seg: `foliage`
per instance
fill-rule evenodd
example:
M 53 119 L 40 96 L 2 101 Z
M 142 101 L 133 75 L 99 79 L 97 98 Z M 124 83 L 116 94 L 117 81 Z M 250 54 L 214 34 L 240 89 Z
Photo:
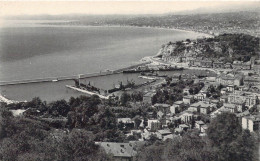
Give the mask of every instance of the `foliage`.
M 201 137 L 198 131 L 194 130 L 186 132 L 182 137 L 176 137 L 172 140 L 162 141 L 157 141 L 153 143 L 149 143 L 145 146 L 142 149 L 138 154 L 138 160 L 143 161 L 171 160 L 178 161 L 203 161 L 207 160 L 214 161 L 252 161 L 254 158 L 255 140 L 251 133 L 247 130 L 242 130 L 237 118 L 234 114 L 228 113 L 224 113 L 216 117 L 209 125 L 207 132 L 207 136 Z
M 224 161 L 228 160 L 233 161 L 249 161 L 253 160 L 253 152 L 255 148 L 254 140 L 252 136 L 248 130 L 242 131 L 242 129 L 235 114 L 229 113 L 224 113 L 222 114 L 217 116 L 210 124 L 207 131 L 208 138 L 213 142 L 213 146 L 217 148 L 217 156 L 216 160 L 220 161 Z
M 199 161 L 210 160 L 214 160 L 215 155 L 214 150 L 210 145 L 210 143 L 204 138 L 200 137 L 198 132 L 196 131 L 190 131 L 186 133 L 185 133 L 183 137 L 176 137 L 172 140 L 168 140 L 164 142 L 160 141 L 156 141 L 155 143 L 142 149 L 138 156 L 138 160 L 143 161 L 151 161 L 164 160 L 185 161 Z

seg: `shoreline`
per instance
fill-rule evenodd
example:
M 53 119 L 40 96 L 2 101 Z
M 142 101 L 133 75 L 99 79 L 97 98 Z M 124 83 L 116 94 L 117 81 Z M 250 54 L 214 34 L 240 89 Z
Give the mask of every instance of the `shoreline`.
M 32 23 L 31 24 L 35 25 L 36 28 L 38 24 L 40 28 L 41 27 L 127 27 L 142 28 L 167 30 L 172 30 L 186 32 L 193 33 L 197 33 L 204 34 L 210 37 L 215 35 L 212 34 L 198 31 L 197 31 L 185 29 L 170 27 L 172 28 L 168 27 L 150 26 L 145 26 L 127 25 L 118 25 L 114 24 L 108 25 L 110 24 L 100 25 L 90 25 L 78 24 L 80 25 L 75 24 L 71 24 L 69 23 L 76 21 L 77 23 L 77 20 L 70 20 L 66 21 L 60 20 L 62 21 L 56 20 L 52 20 L 55 22 L 49 22 L 51 23 L 45 22 L 40 22 Z M 24 27 L 28 27 L 30 26 L 25 26 L 31 23 L 27 23 L 25 25 Z M 48 21 L 46 20 L 37 20 L 40 21 Z M 26 20 L 29 21 L 36 21 L 34 20 Z M 11 27 L 9 26 L 2 26 L 5 27 Z M 60 23 L 65 23 L 63 24 L 58 24 Z M 16 27 L 16 26 L 10 26 L 12 27 Z M 18 26 L 17 27 L 21 27 L 22 26 Z M 15 21 L 17 20 L 12 20 Z

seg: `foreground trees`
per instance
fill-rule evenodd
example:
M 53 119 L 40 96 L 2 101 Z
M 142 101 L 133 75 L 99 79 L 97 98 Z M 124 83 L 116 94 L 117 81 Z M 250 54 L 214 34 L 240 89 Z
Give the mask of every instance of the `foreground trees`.
M 5 104 L 1 104 L 0 113 L 0 160 L 34 160 L 40 161 L 51 160 L 109 160 L 105 152 L 93 143 L 96 141 L 103 141 L 122 142 L 141 137 L 136 135 L 135 138 L 125 138 L 124 130 L 120 129 L 117 123 L 117 117 L 132 117 L 137 126 L 140 125 L 142 117 L 144 120 L 144 124 L 147 124 L 147 112 L 156 112 L 146 104 L 141 104 L 140 107 L 109 107 L 96 96 L 88 97 L 83 96 L 78 98 L 71 98 L 69 102 L 62 100 L 47 104 L 36 98 L 31 102 L 17 104 L 8 106 Z M 256 160 L 254 154 L 256 141 L 250 132 L 246 130 L 242 130 L 238 120 L 234 114 L 228 113 L 223 113 L 212 120 L 208 127 L 207 136 L 201 137 L 196 130 L 189 131 L 181 137 L 176 137 L 172 140 L 168 140 L 163 142 L 154 137 L 138 153 L 138 160 L 143 161 L 163 160 L 186 161 L 249 161 Z M 14 117 L 10 111 L 6 110 L 7 108 L 14 109 L 19 109 L 17 108 L 32 109 L 31 112 L 25 112 L 24 116 Z M 53 124 L 49 120 L 64 120 L 65 125 Z
M 234 161 L 251 161 L 254 159 L 253 155 L 255 147 L 255 142 L 253 137 L 248 130 L 242 130 L 241 126 L 238 121 L 238 120 L 234 114 L 228 113 L 224 113 L 220 115 L 219 115 L 211 122 L 207 132 L 209 139 L 212 141 L 213 145 L 217 150 L 217 160 L 223 161 L 227 160 Z
M 11 115 L 5 115 L 9 113 L 2 111 L 0 117 L 1 115 L 0 134 L 0 160 L 13 161 L 17 160 L 20 161 L 45 161 L 60 160 L 67 161 L 76 160 L 89 161 L 100 160 L 104 160 L 108 159 L 108 158 L 104 151 L 94 144 L 94 140 L 95 136 L 90 132 L 83 129 L 74 129 L 71 131 L 67 131 L 60 129 L 53 129 L 47 124 L 34 120 L 26 118 L 18 117 L 14 117 Z
M 151 143 L 140 152 L 139 151 L 138 159 L 141 161 L 171 160 L 178 161 L 243 161 L 250 161 L 257 160 L 256 156 L 254 156 L 255 145 L 255 141 L 253 135 L 247 130 L 242 130 L 237 118 L 234 114 L 228 113 L 224 113 L 220 115 L 210 123 L 207 133 L 207 136 L 203 137 L 199 136 L 199 132 L 195 130 L 196 131 L 189 131 L 181 137 L 177 137 L 172 140 L 169 140 L 165 142 L 158 141 Z

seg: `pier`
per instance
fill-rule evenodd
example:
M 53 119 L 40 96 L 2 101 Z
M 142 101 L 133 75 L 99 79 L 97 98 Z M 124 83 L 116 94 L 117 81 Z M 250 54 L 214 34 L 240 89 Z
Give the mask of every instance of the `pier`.
M 80 78 L 89 78 L 103 76 L 116 74 L 123 73 L 123 71 L 129 69 L 144 65 L 151 63 L 152 62 L 145 62 L 141 63 L 127 67 L 116 70 L 110 71 L 99 72 L 93 73 L 82 74 L 76 75 L 68 76 L 50 77 L 42 78 L 32 79 L 22 80 L 18 80 L 4 81 L 0 82 L 0 86 L 14 85 L 23 84 L 35 83 L 48 82 L 54 82 L 68 80 L 78 79 L 80 75 Z
M 75 87 L 70 85 L 66 85 L 66 87 L 80 92 L 90 95 L 96 95 L 103 99 L 109 99 L 109 96 L 104 96 L 97 93 L 92 92 L 78 88 Z

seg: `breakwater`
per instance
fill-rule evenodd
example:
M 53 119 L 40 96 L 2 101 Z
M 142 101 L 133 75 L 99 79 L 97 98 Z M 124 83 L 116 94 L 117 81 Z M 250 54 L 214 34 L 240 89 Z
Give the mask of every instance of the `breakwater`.
M 121 73 L 125 70 L 127 70 L 138 67 L 139 66 L 145 65 L 151 63 L 149 62 L 145 62 L 141 63 L 127 67 L 116 70 L 110 71 L 111 70 L 100 72 L 92 73 L 82 74 L 67 76 L 52 77 L 40 78 L 24 80 L 20 80 L 2 81 L 0 82 L 0 86 L 12 85 L 23 84 L 35 83 L 48 82 L 53 82 L 67 80 L 71 80 L 81 78 L 87 78 L 103 76 L 117 74 Z

